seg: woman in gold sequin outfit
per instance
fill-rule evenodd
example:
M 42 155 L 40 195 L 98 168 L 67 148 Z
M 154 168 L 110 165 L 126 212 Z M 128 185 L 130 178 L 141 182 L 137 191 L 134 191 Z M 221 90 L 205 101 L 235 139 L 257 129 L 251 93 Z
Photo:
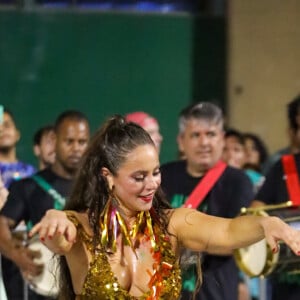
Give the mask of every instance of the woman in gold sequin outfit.
M 277 241 L 283 239 L 299 256 L 300 246 L 300 234 L 277 218 L 267 217 L 246 216 L 229 219 L 213 217 L 188 208 L 171 209 L 164 198 L 160 189 L 161 176 L 157 150 L 149 135 L 138 125 L 126 122 L 122 117 L 117 116 L 108 120 L 94 136 L 84 158 L 70 199 L 64 212 L 52 210 L 48 211 L 44 218 L 32 229 L 31 234 L 39 233 L 40 238 L 50 250 L 61 255 L 61 287 L 60 298 L 65 300 L 82 299 L 119 299 L 172 300 L 179 299 L 181 283 L 179 263 L 179 254 L 182 247 L 198 251 L 204 251 L 217 254 L 226 254 L 238 247 L 243 247 L 259 240 L 265 236 L 274 251 L 278 250 Z

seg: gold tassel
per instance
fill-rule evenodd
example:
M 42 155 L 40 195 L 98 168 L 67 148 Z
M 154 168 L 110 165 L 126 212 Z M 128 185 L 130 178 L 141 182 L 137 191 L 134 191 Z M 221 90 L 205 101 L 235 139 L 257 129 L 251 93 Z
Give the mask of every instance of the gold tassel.
M 136 238 L 138 232 L 143 221 L 144 215 L 144 211 L 143 211 L 139 213 L 137 217 L 137 221 L 134 224 L 130 232 L 130 236 L 133 238 Z
M 149 211 L 147 211 L 146 214 L 147 230 L 148 228 L 150 240 L 152 248 L 155 250 L 157 250 L 157 246 L 154 233 L 153 230 L 152 223 L 152 219 Z
M 133 248 L 132 244 L 131 239 L 128 232 L 127 227 L 123 219 L 118 211 L 116 213 L 119 224 L 121 228 L 121 230 L 123 234 L 123 236 L 125 240 L 125 244 L 130 246 L 133 250 Z
M 106 247 L 108 244 L 108 239 L 109 241 L 108 234 L 108 211 L 110 206 L 109 203 L 108 203 L 104 209 L 103 213 L 102 214 L 103 218 L 103 222 L 100 222 L 101 234 L 101 243 L 103 247 Z
M 112 205 L 111 201 L 108 201 L 101 215 L 100 221 L 101 235 L 101 245 L 105 248 L 110 247 L 113 252 L 116 252 L 116 242 L 118 234 L 121 233 L 123 237 L 124 244 L 130 246 L 135 253 L 134 246 L 131 239 L 135 239 L 141 229 L 141 225 L 146 221 L 146 225 L 149 235 L 150 242 L 153 249 L 156 250 L 158 248 L 152 226 L 152 220 L 151 213 L 148 211 L 144 212 L 144 211 L 138 213 L 136 220 L 131 230 L 129 231 L 125 222 L 123 218 L 117 208 Z

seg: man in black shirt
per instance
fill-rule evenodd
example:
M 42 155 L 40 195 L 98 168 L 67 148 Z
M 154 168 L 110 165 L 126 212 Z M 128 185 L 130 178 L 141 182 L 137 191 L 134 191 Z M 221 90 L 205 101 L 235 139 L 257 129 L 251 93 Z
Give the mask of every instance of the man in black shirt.
M 274 164 L 271 168 L 265 179 L 264 183 L 261 188 L 258 192 L 255 198 L 256 200 L 252 202 L 251 206 L 255 207 L 265 205 L 281 204 L 290 200 L 292 200 L 288 192 L 287 185 L 287 176 L 284 171 L 283 163 L 282 158 Z M 300 274 L 288 274 L 285 272 L 280 273 L 271 275 L 270 279 L 272 290 L 272 300 L 296 300 L 300 299 Z M 300 154 L 295 154 L 291 156 L 294 158 L 298 175 L 299 178 L 300 174 Z M 280 214 L 280 210 L 276 211 Z M 290 225 L 293 226 L 292 222 Z
M 181 112 L 179 123 L 179 132 L 178 139 L 179 149 L 184 155 L 186 160 L 172 162 L 161 166 L 162 176 L 162 187 L 173 207 L 177 207 L 183 205 L 186 199 L 192 192 L 199 182 L 203 179 L 207 172 L 219 163 L 223 150 L 224 145 L 223 116 L 221 109 L 211 103 L 203 102 L 188 107 Z M 251 183 L 245 174 L 240 170 L 225 165 L 225 169 L 197 209 L 212 215 L 223 217 L 235 217 L 239 212 L 241 207 L 247 207 L 253 198 L 253 188 Z M 203 274 L 203 283 L 199 291 L 196 295 L 196 299 L 207 300 L 237 300 L 238 278 L 238 270 L 232 257 L 229 252 L 229 256 L 224 256 L 204 255 L 202 264 Z M 182 299 L 189 299 L 195 289 L 195 273 L 191 267 L 188 271 L 183 273 L 183 292 Z M 187 261 L 193 261 L 193 255 L 191 254 Z
M 300 126 L 300 95 L 298 95 L 288 103 L 286 107 L 286 115 L 288 123 L 287 136 L 289 144 L 285 147 L 280 149 L 270 156 L 266 162 L 263 167 L 263 172 L 266 176 L 271 168 L 276 162 L 280 160 L 281 156 L 288 154 L 295 154 L 300 152 L 300 136 L 299 132 Z
M 3 260 L 3 277 L 8 299 L 19 300 L 24 299 L 23 290 L 23 282 L 19 269 L 25 277 L 30 278 L 37 275 L 41 272 L 41 266 L 36 264 L 33 259 L 33 253 L 28 249 L 16 244 L 11 231 L 20 221 L 24 221 L 29 228 L 40 220 L 47 210 L 53 208 L 63 207 L 65 199 L 70 194 L 72 182 L 79 165 L 82 156 L 87 146 L 89 138 L 89 127 L 87 119 L 82 113 L 75 111 L 66 111 L 59 116 L 55 124 L 55 150 L 56 156 L 54 164 L 49 168 L 37 173 L 38 177 L 48 188 L 44 188 L 32 177 L 21 180 L 16 182 L 11 185 L 7 201 L 0 213 L 0 251 L 7 259 Z M 29 300 L 36 300 L 49 299 L 46 297 L 42 296 L 29 289 Z M 11 261 L 15 262 L 14 266 Z

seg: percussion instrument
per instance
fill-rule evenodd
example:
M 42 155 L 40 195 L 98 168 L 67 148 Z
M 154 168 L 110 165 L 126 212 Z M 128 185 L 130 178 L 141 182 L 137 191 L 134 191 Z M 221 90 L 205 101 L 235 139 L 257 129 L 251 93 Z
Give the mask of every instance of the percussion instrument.
M 285 272 L 290 273 L 300 273 L 300 257 L 295 255 L 289 247 L 280 241 L 279 250 L 276 254 L 270 248 L 265 239 L 262 240 L 247 247 L 238 249 L 234 251 L 234 257 L 238 266 L 244 273 L 250 277 L 255 277 L 260 276 L 264 277 L 273 273 Z M 289 224 L 290 226 L 300 230 L 300 207 L 294 207 L 290 201 L 276 205 L 268 205 L 260 207 L 250 208 L 243 208 L 240 214 L 244 215 L 275 216 L 280 218 L 285 222 Z
M 38 294 L 48 297 L 57 297 L 59 290 L 59 270 L 58 257 L 53 254 L 36 236 L 28 241 L 28 249 L 35 251 L 39 251 L 41 255 L 37 258 L 34 258 L 34 262 L 38 264 L 44 264 L 43 271 L 40 275 L 30 278 L 29 283 L 29 287 Z
M 43 264 L 43 270 L 41 274 L 37 276 L 31 277 L 23 276 L 25 281 L 30 288 L 32 290 L 38 294 L 43 296 L 50 297 L 54 297 L 58 296 L 59 290 L 59 270 L 58 257 L 53 254 L 39 239 L 37 236 L 36 236 L 28 240 L 28 234 L 26 226 L 18 226 L 12 233 L 13 237 L 17 243 L 39 254 L 38 257 L 33 258 L 36 264 Z

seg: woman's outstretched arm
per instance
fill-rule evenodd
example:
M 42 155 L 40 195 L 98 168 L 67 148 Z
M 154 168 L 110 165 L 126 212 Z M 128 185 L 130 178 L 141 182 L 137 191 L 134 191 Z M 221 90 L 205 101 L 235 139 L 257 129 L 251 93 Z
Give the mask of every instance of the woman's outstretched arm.
M 300 255 L 300 231 L 296 230 L 285 223 L 280 219 L 276 217 L 252 216 L 242 216 L 230 219 L 216 217 L 205 214 L 192 209 L 184 208 L 175 209 L 170 219 L 170 231 L 176 235 L 179 242 L 185 247 L 197 251 L 203 251 L 215 254 L 228 254 L 234 249 L 244 247 L 254 243 L 266 237 L 266 239 L 271 248 L 274 252 L 278 251 L 278 241 L 282 240 L 298 255 Z

